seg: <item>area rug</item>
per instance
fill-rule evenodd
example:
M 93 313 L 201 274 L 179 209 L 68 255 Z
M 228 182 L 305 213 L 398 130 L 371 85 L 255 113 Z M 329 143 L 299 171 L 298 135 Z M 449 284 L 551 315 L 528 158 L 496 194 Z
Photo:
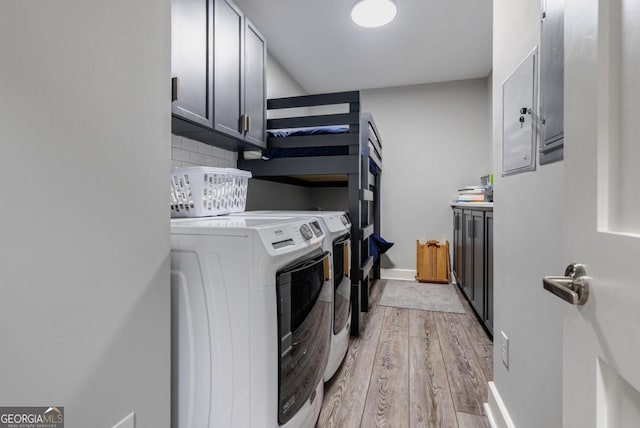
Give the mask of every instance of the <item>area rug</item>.
M 460 313 L 466 313 L 458 295 L 452 284 L 421 283 L 414 281 L 407 281 L 387 280 L 379 305 L 421 310 L 430 311 Z

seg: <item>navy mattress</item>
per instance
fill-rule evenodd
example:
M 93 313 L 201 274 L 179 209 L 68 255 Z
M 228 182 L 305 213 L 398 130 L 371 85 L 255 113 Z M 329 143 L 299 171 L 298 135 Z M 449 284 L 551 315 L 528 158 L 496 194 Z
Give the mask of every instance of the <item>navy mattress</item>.
M 348 154 L 348 146 L 333 146 L 331 147 L 316 147 L 294 148 L 270 148 L 263 150 L 263 159 L 290 157 L 321 156 L 329 156 L 344 155 Z M 314 127 L 272 130 L 267 131 L 268 137 L 273 137 L 284 138 L 292 136 L 325 135 L 349 133 L 349 126 L 322 126 L 320 127 Z
M 274 158 L 303 157 L 316 156 L 330 156 L 349 155 L 349 150 L 348 146 L 330 146 L 328 147 L 281 148 L 270 148 L 263 150 L 262 158 L 266 160 Z M 269 137 L 285 138 L 291 136 L 326 135 L 349 133 L 349 126 L 345 125 L 338 126 L 328 126 L 270 130 L 266 132 Z M 370 159 L 370 172 L 375 173 L 379 170 L 374 162 Z M 360 154 L 364 157 L 364 152 Z

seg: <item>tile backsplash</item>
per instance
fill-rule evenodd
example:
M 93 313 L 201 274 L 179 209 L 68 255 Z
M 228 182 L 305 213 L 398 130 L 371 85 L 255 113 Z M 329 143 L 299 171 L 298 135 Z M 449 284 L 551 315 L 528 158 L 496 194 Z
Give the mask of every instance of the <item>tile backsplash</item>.
M 237 163 L 237 153 L 215 147 L 190 139 L 172 134 L 171 138 L 172 150 L 172 167 L 197 166 L 228 167 L 236 167 Z

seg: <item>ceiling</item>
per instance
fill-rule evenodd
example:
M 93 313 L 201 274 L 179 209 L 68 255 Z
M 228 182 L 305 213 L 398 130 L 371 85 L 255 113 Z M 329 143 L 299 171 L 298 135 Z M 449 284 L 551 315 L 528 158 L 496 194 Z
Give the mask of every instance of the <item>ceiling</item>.
M 269 51 L 309 93 L 316 93 L 397 86 L 486 77 L 490 71 L 492 58 L 492 0 L 397 0 L 398 13 L 394 21 L 384 27 L 369 29 L 358 27 L 350 20 L 350 10 L 356 0 L 234 0 L 266 38 Z

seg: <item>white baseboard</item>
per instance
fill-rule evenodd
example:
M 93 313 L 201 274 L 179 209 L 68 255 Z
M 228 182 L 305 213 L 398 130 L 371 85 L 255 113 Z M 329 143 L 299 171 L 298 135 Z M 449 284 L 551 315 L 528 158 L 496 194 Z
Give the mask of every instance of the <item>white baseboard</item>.
M 488 403 L 485 403 L 484 406 L 492 428 L 515 428 L 514 424 L 503 401 L 502 400 L 494 382 L 488 382 Z
M 483 403 L 483 406 L 484 412 L 487 417 L 489 421 L 489 424 L 491 428 L 498 428 L 496 424 L 490 408 L 489 407 L 488 403 Z
M 381 279 L 400 280 L 415 280 L 416 274 L 416 270 L 410 269 L 381 269 Z

